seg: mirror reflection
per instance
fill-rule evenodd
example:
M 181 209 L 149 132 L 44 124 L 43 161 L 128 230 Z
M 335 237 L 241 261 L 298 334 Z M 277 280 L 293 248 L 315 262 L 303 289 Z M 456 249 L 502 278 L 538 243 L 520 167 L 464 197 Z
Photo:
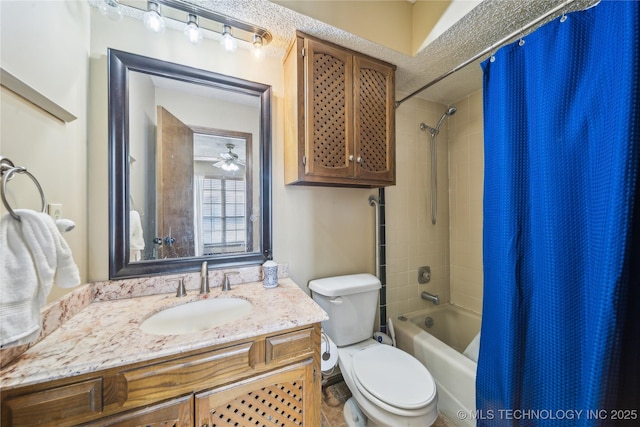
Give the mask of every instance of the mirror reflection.
M 129 92 L 130 118 L 129 134 L 130 148 L 130 262 L 137 262 L 147 260 L 251 252 L 255 251 L 253 243 L 253 224 L 258 216 L 253 211 L 253 163 L 252 152 L 253 136 L 259 129 L 259 99 L 254 96 L 239 94 L 213 88 L 203 91 L 192 84 L 131 71 Z
M 268 203 L 270 179 L 269 157 L 270 147 L 268 112 L 269 87 L 217 74 L 117 51 L 111 51 L 110 92 L 113 164 L 111 202 L 115 214 L 110 233 L 112 250 L 111 277 L 121 277 L 187 269 L 209 259 L 211 265 L 254 263 L 268 259 L 270 252 L 270 217 L 264 217 L 261 203 Z M 121 237 L 117 231 L 119 222 L 129 232 Z M 124 117 L 115 110 L 117 104 L 121 104 Z M 123 200 L 116 194 L 122 188 Z

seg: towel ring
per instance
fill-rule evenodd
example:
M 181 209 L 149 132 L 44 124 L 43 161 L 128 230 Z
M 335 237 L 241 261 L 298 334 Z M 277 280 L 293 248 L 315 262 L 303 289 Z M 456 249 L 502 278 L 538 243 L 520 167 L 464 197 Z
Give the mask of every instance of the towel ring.
M 16 220 L 21 221 L 20 216 L 16 214 L 6 199 L 6 185 L 9 180 L 11 180 L 16 173 L 26 174 L 34 183 L 39 191 L 42 203 L 42 212 L 44 213 L 46 209 L 46 202 L 43 190 L 40 184 L 35 177 L 24 167 L 16 167 L 11 160 L 5 157 L 0 157 L 0 173 L 2 176 L 1 194 L 2 201 L 11 216 Z

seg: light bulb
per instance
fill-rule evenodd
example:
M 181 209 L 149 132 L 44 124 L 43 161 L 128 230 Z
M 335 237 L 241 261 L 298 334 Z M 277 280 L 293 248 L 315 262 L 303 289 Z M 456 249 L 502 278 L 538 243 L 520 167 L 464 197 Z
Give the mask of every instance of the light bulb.
M 223 33 L 220 42 L 226 51 L 230 52 L 234 52 L 237 48 L 237 43 L 236 39 L 232 36 L 231 31 L 231 27 L 227 25 L 223 25 Z
M 253 53 L 256 58 L 261 58 L 263 55 L 263 41 L 262 37 L 256 34 L 253 37 Z
M 196 44 L 200 43 L 203 38 L 202 30 L 199 28 L 197 16 L 190 14 L 188 16 L 188 21 L 184 29 L 184 33 L 187 38 L 191 43 Z
M 111 20 L 118 22 L 122 20 L 123 16 L 118 0 L 102 0 L 99 4 L 99 9 L 101 14 L 105 16 Z
M 148 11 L 144 14 L 143 19 L 144 24 L 146 28 L 153 32 L 160 33 L 165 30 L 165 22 L 164 18 L 160 15 L 160 7 L 157 3 L 149 1 L 148 4 Z

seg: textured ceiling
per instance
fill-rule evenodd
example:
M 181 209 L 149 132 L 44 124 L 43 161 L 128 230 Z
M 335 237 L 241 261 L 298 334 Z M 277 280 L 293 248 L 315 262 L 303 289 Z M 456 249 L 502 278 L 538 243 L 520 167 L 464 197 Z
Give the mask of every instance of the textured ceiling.
M 464 62 L 483 50 L 542 15 L 559 4 L 565 4 L 567 0 L 485 0 L 473 9 L 464 17 L 415 56 L 410 56 L 369 41 L 266 0 L 189 0 L 194 4 L 267 29 L 272 33 L 273 41 L 265 48 L 265 54 L 283 58 L 297 30 L 397 65 L 396 84 L 399 100 L 403 94 L 411 93 Z M 417 96 L 444 104 L 450 104 L 480 89 L 482 76 L 479 65 L 482 58 L 417 95 Z M 568 7 L 567 11 L 583 9 L 598 1 L 595 0 L 578 0 Z M 366 10 L 363 10 L 363 19 L 366 19 Z M 559 16 L 560 12 L 544 22 Z

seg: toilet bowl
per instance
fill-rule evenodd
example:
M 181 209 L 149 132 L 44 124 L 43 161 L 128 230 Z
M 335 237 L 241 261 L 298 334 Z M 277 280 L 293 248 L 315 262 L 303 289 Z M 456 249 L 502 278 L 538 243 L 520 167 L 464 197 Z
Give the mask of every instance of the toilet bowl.
M 352 394 L 354 400 L 345 405 L 345 421 L 349 427 L 358 426 L 421 427 L 430 426 L 437 419 L 437 400 L 436 385 L 430 373 L 417 359 L 405 352 L 392 346 L 381 344 L 371 338 L 375 316 L 378 293 L 381 285 L 377 278 L 369 274 L 358 274 L 313 280 L 309 284 L 313 298 L 329 315 L 329 320 L 323 322 L 323 328 L 338 347 L 338 363 L 344 379 Z
M 437 417 L 437 396 L 435 382 L 426 368 L 416 359 L 407 353 L 394 347 L 381 344 L 371 339 L 354 345 L 338 349 L 338 361 L 344 379 L 358 406 L 367 418 L 366 426 L 400 426 L 423 427 L 432 425 Z M 350 420 L 345 417 L 348 426 Z

